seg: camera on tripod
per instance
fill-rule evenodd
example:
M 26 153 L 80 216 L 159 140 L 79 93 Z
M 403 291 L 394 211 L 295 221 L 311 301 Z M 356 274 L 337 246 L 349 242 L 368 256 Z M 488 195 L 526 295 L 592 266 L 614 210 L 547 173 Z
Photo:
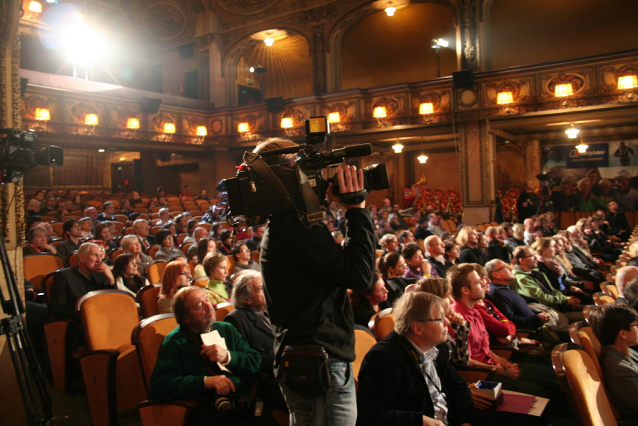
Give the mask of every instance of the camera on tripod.
M 6 135 L 1 141 L 3 148 L 0 154 L 0 165 L 3 173 L 2 182 L 18 182 L 23 173 L 27 173 L 38 165 L 59 167 L 63 165 L 63 149 L 56 146 L 41 146 L 37 145 L 37 133 L 33 130 L 7 129 L 1 129 L 0 133 Z
M 348 159 L 372 154 L 372 148 L 370 144 L 355 145 L 319 153 L 319 145 L 325 143 L 330 132 L 330 127 L 326 117 L 311 117 L 305 121 L 306 133 L 306 144 L 256 153 L 245 152 L 244 162 L 238 169 L 236 176 L 221 182 L 217 189 L 227 191 L 230 210 L 229 216 L 244 216 L 248 224 L 263 224 L 270 214 L 286 211 L 294 206 L 303 224 L 310 226 L 323 218 L 324 212 L 321 207 L 322 203 L 326 204 L 325 197 L 329 182 L 333 182 L 333 192 L 337 195 L 341 195 L 336 176 L 325 180 L 321 169 L 343 162 Z M 389 183 L 385 164 L 381 163 L 364 168 L 365 190 L 341 196 L 341 202 L 345 204 L 358 204 L 364 201 L 371 190 L 389 189 Z M 293 166 L 282 164 L 267 165 L 262 157 L 296 153 Z

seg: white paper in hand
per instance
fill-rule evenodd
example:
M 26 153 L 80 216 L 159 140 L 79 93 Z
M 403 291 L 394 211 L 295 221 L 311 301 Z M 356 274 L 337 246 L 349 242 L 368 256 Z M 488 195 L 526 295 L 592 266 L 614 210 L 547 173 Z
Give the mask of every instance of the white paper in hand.
M 202 341 L 206 346 L 210 346 L 216 344 L 220 346 L 225 349 L 227 349 L 226 343 L 224 338 L 220 336 L 219 332 L 216 330 L 201 335 Z

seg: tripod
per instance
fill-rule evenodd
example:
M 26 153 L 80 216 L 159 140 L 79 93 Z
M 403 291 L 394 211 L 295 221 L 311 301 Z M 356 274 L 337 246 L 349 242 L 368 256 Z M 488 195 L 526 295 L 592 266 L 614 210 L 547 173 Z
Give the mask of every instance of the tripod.
M 29 337 L 25 330 L 25 325 L 21 314 L 25 311 L 11 267 L 2 235 L 0 233 L 0 258 L 10 297 L 6 299 L 4 294 L 0 290 L 0 300 L 3 311 L 8 317 L 0 321 L 0 335 L 6 335 L 15 372 L 27 416 L 28 425 L 45 425 L 52 417 L 52 405 L 50 397 L 46 388 L 42 370 L 37 360 Z M 33 381 L 39 398 L 36 397 Z

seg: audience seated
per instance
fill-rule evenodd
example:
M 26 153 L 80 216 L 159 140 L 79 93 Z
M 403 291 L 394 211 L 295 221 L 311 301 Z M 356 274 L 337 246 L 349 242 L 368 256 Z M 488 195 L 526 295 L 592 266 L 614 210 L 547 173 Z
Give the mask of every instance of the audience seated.
M 414 231 L 414 235 L 415 239 L 419 240 L 419 239 L 423 240 L 428 237 L 428 236 L 433 235 L 431 231 L 428 230 L 429 222 L 427 218 L 422 216 L 419 220 L 418 224 L 418 228 Z
M 391 233 L 387 233 L 381 237 L 378 243 L 382 250 L 384 255 L 388 253 L 395 253 L 399 252 L 399 243 L 397 235 Z
M 112 273 L 116 281 L 116 289 L 128 292 L 135 296 L 141 288 L 149 284 L 148 280 L 144 277 L 138 275 L 138 269 L 136 259 L 134 255 L 130 253 L 122 253 L 115 261 L 113 266 Z
M 624 289 L 626 285 L 638 276 L 638 267 L 632 266 L 626 266 L 619 269 L 616 274 L 615 284 L 617 288 L 620 297 L 624 297 Z
M 233 258 L 235 261 L 235 265 L 230 273 L 233 274 L 247 270 L 261 271 L 259 264 L 251 259 L 251 253 L 249 249 L 246 244 L 239 244 L 233 249 L 232 254 Z
M 106 221 L 117 221 L 117 218 L 114 216 L 115 206 L 112 202 L 108 201 L 106 201 L 103 205 L 103 212 L 99 214 L 98 215 L 96 220 L 98 223 Z
M 123 251 L 133 255 L 137 264 L 138 273 L 145 276 L 148 265 L 152 263 L 153 259 L 142 252 L 142 246 L 139 239 L 136 235 L 126 235 L 121 240 L 121 247 Z
M 244 242 L 251 251 L 260 251 L 261 240 L 263 237 L 266 228 L 262 225 L 257 225 L 252 227 L 252 237 Z
M 232 289 L 231 284 L 226 280 L 228 276 L 228 262 L 226 256 L 219 252 L 211 252 L 206 255 L 203 261 L 203 267 L 206 272 L 209 279 L 205 287 L 212 292 L 216 300 L 216 303 L 228 302 Z
M 445 277 L 447 270 L 449 267 L 445 258 L 445 243 L 441 239 L 441 238 L 435 235 L 431 235 L 424 240 L 424 246 L 427 253 L 427 260 L 436 272 L 436 276 Z
M 420 291 L 405 294 L 397 303 L 394 310 L 395 318 L 395 330 L 370 350 L 364 358 L 358 378 L 359 382 L 357 398 L 357 425 L 366 426 L 385 425 L 389 426 L 402 425 L 447 424 L 453 425 L 472 424 L 473 414 L 472 395 L 467 385 L 450 364 L 446 345 L 448 324 L 442 299 Z
M 382 278 L 377 274 L 375 274 L 373 279 L 374 285 L 365 291 L 352 290 L 349 294 L 350 302 L 352 307 L 354 318 L 354 323 L 364 327 L 368 327 L 370 321 L 373 315 L 374 315 L 384 308 L 379 306 L 388 300 L 388 291 Z
M 638 421 L 638 407 L 635 401 L 635 396 L 638 392 L 638 353 L 630 347 L 638 345 L 638 315 L 634 309 L 621 303 L 610 303 L 594 308 L 590 314 L 590 323 L 594 334 L 601 344 L 601 351 L 599 359 L 607 392 L 611 401 L 624 420 Z
M 162 277 L 162 284 L 157 303 L 158 311 L 160 314 L 172 312 L 172 301 L 173 297 L 181 288 L 191 286 L 190 282 L 191 274 L 190 269 L 187 263 L 179 260 L 168 263 L 164 269 Z
M 155 260 L 167 261 L 173 257 L 176 256 L 186 257 L 182 251 L 174 247 L 175 243 L 170 231 L 165 229 L 161 229 L 155 236 L 157 241 L 160 245 L 160 249 L 156 252 L 155 256 Z
M 482 252 L 478 246 L 479 241 L 479 237 L 476 227 L 466 226 L 460 230 L 456 238 L 456 241 L 461 249 L 459 258 L 456 263 L 475 263 L 483 265 L 489 260 L 483 252 Z
M 407 266 L 406 270 L 403 275 L 403 278 L 411 278 L 418 279 L 424 276 L 438 276 L 437 271 L 432 266 L 424 257 L 420 246 L 415 242 L 407 243 L 402 252 L 404 258 Z
M 387 300 L 384 307 L 391 307 L 396 300 L 403 294 L 407 286 L 416 282 L 416 278 L 402 278 L 406 270 L 406 263 L 404 258 L 401 254 L 395 253 L 388 253 L 379 260 L 378 268 L 386 284 L 386 288 L 388 292 Z
M 56 246 L 57 254 L 64 262 L 65 267 L 68 267 L 68 257 L 80 248 L 79 247 L 82 237 L 82 231 L 78 220 L 71 218 L 64 221 L 63 228 L 64 236 L 65 240 Z
M 486 230 L 485 234 L 487 238 L 488 242 L 488 246 L 485 251 L 486 255 L 489 260 L 499 259 L 509 263 L 510 257 L 510 253 L 505 242 L 501 238 L 501 233 L 505 231 L 500 227 L 495 227 L 490 226 Z
M 23 256 L 35 254 L 48 253 L 53 254 L 57 254 L 56 248 L 47 242 L 47 231 L 44 227 L 40 226 L 36 226 L 28 231 L 28 236 L 29 244 L 23 247 Z
M 78 250 L 78 265 L 72 267 L 59 270 L 55 274 L 49 298 L 49 310 L 53 318 L 57 320 L 64 319 L 78 319 L 75 307 L 77 300 L 88 292 L 96 290 L 114 289 L 116 282 L 108 266 L 102 260 L 99 246 L 94 243 L 83 243 Z
M 142 246 L 142 250 L 144 254 L 147 254 L 149 248 L 157 243 L 155 237 L 148 234 L 150 229 L 148 221 L 144 219 L 136 219 L 133 223 L 134 234 L 137 236 Z
M 203 263 L 205 256 L 209 253 L 215 252 L 217 249 L 215 240 L 209 237 L 202 238 L 195 246 L 196 248 L 196 265 L 194 269 L 193 282 L 197 282 L 201 280 L 205 280 L 208 281 L 208 275 L 204 269 Z M 189 248 L 189 254 L 191 251 Z
M 261 274 L 256 271 L 245 271 L 234 281 L 232 293 L 232 302 L 235 307 L 223 320 L 233 325 L 252 349 L 256 350 L 261 357 L 260 375 L 256 395 L 264 400 L 267 406 L 283 410 L 287 409 L 283 396 L 274 375 L 274 336 L 266 309 L 266 303 Z

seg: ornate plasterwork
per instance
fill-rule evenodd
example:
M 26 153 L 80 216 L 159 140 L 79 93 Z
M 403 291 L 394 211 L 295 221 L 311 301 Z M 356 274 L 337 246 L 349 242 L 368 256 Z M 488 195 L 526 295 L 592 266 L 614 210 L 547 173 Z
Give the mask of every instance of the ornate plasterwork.
M 327 90 L 326 63 L 326 44 L 325 25 L 321 24 L 312 28 L 312 43 L 311 47 L 313 62 L 313 87 L 315 96 L 325 93 Z
M 217 3 L 226 11 L 242 15 L 254 15 L 266 10 L 276 4 L 280 0 L 218 0 Z
M 214 34 L 210 33 L 206 33 L 206 34 L 201 35 L 194 38 L 194 41 L 197 47 L 201 49 L 205 49 L 206 48 L 213 42 L 214 38 Z
M 463 49 L 463 61 L 465 66 L 463 68 L 475 70 L 478 68 L 477 51 L 477 46 L 478 42 L 477 35 L 477 25 L 476 0 L 460 0 L 461 12 L 461 21 Z
M 493 106 L 497 105 L 497 97 L 498 93 L 507 91 L 512 92 L 514 103 L 531 102 L 534 100 L 533 81 L 533 77 L 515 80 L 495 81 L 485 83 L 484 88 L 485 95 L 484 104 L 486 106 Z
M 186 17 L 183 11 L 171 3 L 160 2 L 149 5 L 143 13 L 142 20 L 143 26 L 148 35 L 159 40 L 171 40 L 177 38 L 183 32 L 186 27 Z

